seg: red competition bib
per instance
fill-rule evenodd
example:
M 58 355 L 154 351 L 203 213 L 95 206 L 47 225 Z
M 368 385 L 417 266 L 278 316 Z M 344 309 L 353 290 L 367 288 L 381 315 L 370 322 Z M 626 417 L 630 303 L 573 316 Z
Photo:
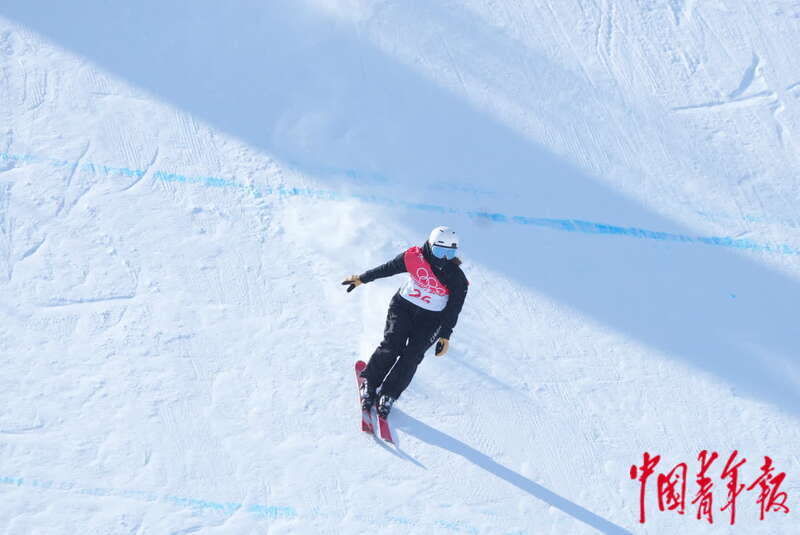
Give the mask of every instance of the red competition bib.
M 404 257 L 405 266 L 409 276 L 408 279 L 400 289 L 400 295 L 408 301 L 427 310 L 440 311 L 444 309 L 448 301 L 450 291 L 436 277 L 433 269 L 425 259 L 420 247 L 412 247 L 405 252 Z

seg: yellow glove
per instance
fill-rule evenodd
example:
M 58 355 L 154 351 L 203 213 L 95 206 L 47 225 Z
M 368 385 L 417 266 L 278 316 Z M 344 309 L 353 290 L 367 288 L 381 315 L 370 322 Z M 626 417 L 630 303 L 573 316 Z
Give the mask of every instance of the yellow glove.
M 354 288 L 362 284 L 362 282 L 357 275 L 352 275 L 346 279 L 340 284 L 344 285 L 348 285 L 347 292 L 351 292 Z
M 444 338 L 440 338 L 436 345 L 435 356 L 439 357 L 444 355 L 448 351 L 449 345 L 449 340 Z

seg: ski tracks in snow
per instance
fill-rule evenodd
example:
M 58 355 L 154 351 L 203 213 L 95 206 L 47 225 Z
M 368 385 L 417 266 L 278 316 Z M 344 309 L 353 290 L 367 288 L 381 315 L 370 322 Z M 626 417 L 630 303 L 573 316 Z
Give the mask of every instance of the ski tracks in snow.
M 13 270 L 12 253 L 12 234 L 13 230 L 12 223 L 9 212 L 9 208 L 11 191 L 11 183 L 5 182 L 0 182 L 0 273 L 3 277 L 3 282 L 6 283 L 11 280 Z
M 697 0 L 669 0 L 669 6 L 674 18 L 674 22 L 676 26 L 680 26 L 683 24 L 687 24 L 691 22 L 694 10 Z
M 598 20 L 595 41 L 595 47 L 599 55 L 604 56 L 607 61 L 613 61 L 614 41 L 616 31 L 615 26 L 616 10 L 617 0 L 601 0 L 601 5 L 599 6 L 600 16 Z

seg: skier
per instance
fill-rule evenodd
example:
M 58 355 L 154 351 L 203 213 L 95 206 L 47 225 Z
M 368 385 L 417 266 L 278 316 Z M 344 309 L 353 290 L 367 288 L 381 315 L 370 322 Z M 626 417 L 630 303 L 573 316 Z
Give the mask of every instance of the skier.
M 459 241 L 455 232 L 447 227 L 441 226 L 434 229 L 422 247 L 411 247 L 387 263 L 358 275 L 352 275 L 342 282 L 349 292 L 359 285 L 407 271 L 408 278 L 391 300 L 382 341 L 372 355 L 365 370 L 360 375 L 365 378 L 361 391 L 362 410 L 369 411 L 375 402 L 377 388 L 381 390 L 377 411 L 382 418 L 386 417 L 395 401 L 409 385 L 426 350 L 438 339 L 435 355 L 440 357 L 448 351 L 450 337 L 467 294 L 468 282 L 460 267 L 461 261 L 456 256 Z

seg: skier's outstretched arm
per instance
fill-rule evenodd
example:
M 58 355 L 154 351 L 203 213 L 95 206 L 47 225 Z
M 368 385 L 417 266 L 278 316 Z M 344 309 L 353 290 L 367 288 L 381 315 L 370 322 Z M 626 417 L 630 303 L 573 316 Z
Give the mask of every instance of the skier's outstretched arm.
M 357 276 L 353 275 L 349 277 L 342 282 L 343 285 L 349 285 L 347 291 L 349 292 L 357 286 L 361 284 L 370 282 L 377 279 L 387 277 L 406 272 L 406 268 L 404 258 L 404 253 L 400 253 L 397 257 L 379 266 L 369 270 Z

